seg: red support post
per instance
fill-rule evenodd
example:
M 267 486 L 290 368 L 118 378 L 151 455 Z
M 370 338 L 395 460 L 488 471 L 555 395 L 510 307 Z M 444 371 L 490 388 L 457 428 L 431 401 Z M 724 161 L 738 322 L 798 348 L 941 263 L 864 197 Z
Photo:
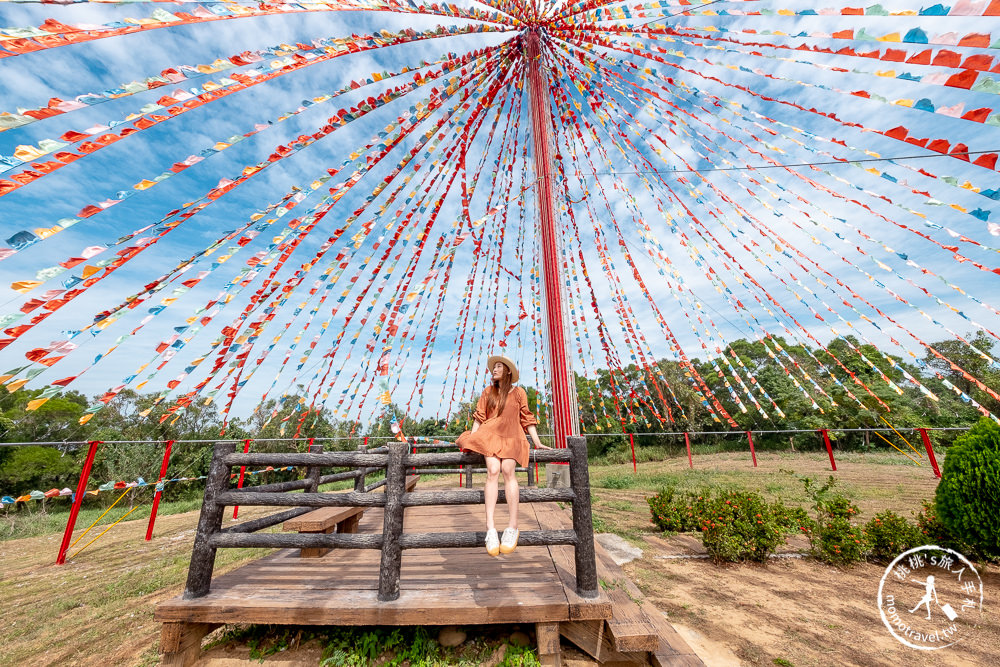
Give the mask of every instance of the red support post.
M 555 448 L 567 447 L 566 436 L 577 434 L 578 424 L 573 424 L 575 389 L 570 386 L 569 367 L 567 360 L 561 291 L 562 281 L 560 277 L 562 264 L 557 244 L 557 233 L 555 220 L 552 169 L 553 159 L 550 133 L 552 116 L 549 104 L 549 91 L 542 69 L 542 57 L 538 29 L 531 27 L 524 34 L 524 55 L 528 65 L 527 79 L 530 94 L 533 153 L 537 183 L 536 193 L 539 210 L 542 264 L 551 368 Z
M 693 470 L 693 463 L 690 443 L 689 436 L 688 432 L 685 432 L 684 435 L 689 461 L 689 468 Z
M 629 437 L 631 445 L 632 456 L 634 472 L 637 472 L 636 458 L 635 455 L 634 434 L 629 432 Z
M 145 541 L 150 541 L 152 537 L 159 504 L 163 489 L 157 488 L 155 492 L 150 516 L 145 537 Z M 167 440 L 164 454 L 159 475 L 157 485 L 161 484 L 165 478 L 168 468 L 171 451 L 174 440 Z
M 942 477 L 938 466 L 933 448 L 927 432 L 927 428 L 920 428 L 919 430 L 935 475 L 939 479 Z
M 828 433 L 828 429 L 818 429 L 822 436 L 829 456 L 831 467 L 833 471 L 837 471 L 837 467 L 835 461 L 831 443 Z
M 312 447 L 314 443 L 314 437 L 310 437 L 308 440 L 307 453 L 311 453 Z
M 83 465 L 75 494 L 73 498 L 73 502 L 57 558 L 56 564 L 61 565 L 65 563 L 66 556 L 71 540 L 79 510 L 86 492 L 89 477 L 100 441 L 90 441 L 87 456 Z
M 755 451 L 755 449 L 752 437 L 752 431 L 746 431 L 746 435 L 747 434 L 753 461 L 753 466 L 756 467 L 758 466 Z
M 244 481 L 245 466 L 241 466 L 239 476 L 237 487 L 238 489 L 242 488 Z M 246 439 L 244 442 L 244 448 L 243 453 L 248 453 L 252 439 Z M 233 511 L 233 520 L 237 520 L 238 514 L 239 506 L 235 505 Z

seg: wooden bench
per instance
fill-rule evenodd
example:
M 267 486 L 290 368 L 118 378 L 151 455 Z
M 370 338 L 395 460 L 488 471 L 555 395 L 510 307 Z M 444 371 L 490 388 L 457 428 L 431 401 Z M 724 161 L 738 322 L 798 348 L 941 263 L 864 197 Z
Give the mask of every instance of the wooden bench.
M 310 533 L 356 533 L 362 516 L 367 508 L 363 507 L 325 507 L 307 513 L 284 522 L 283 530 L 291 532 Z M 332 549 L 307 547 L 300 550 L 300 558 L 317 558 L 326 555 Z M 407 493 L 415 488 L 420 475 L 408 475 L 405 483 Z

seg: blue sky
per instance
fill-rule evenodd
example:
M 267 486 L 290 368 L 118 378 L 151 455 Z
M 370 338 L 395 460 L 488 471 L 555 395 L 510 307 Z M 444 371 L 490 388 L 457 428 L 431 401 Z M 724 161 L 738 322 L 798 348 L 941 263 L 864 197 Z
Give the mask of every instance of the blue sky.
M 835 329 L 885 346 L 891 354 L 925 354 L 914 338 L 882 321 L 878 330 L 840 302 L 851 297 L 808 260 L 831 272 L 918 337 L 931 342 L 973 330 L 971 322 L 921 292 L 921 286 L 992 331 L 1000 329 L 989 295 L 998 276 L 955 261 L 951 253 L 892 224 L 905 224 L 991 268 L 996 252 L 960 240 L 945 230 L 992 247 L 1000 244 L 986 222 L 967 213 L 997 204 L 968 188 L 996 188 L 996 172 L 950 158 L 795 168 L 801 178 L 784 169 L 716 171 L 716 167 L 809 162 L 931 153 L 876 133 L 902 125 L 913 135 L 966 143 L 972 151 L 1000 148 L 1000 128 L 894 103 L 928 98 L 937 106 L 996 107 L 996 95 L 889 77 L 892 69 L 923 77 L 954 69 L 679 37 L 641 42 L 683 52 L 663 57 L 678 68 L 617 52 L 610 55 L 653 69 L 660 102 L 647 95 L 631 101 L 614 75 L 648 87 L 633 71 L 608 62 L 599 83 L 607 118 L 635 131 L 621 152 L 585 101 L 594 89 L 582 93 L 566 78 L 555 79 L 583 109 L 610 161 L 610 167 L 585 130 L 584 143 L 562 131 L 557 139 L 561 152 L 573 144 L 580 160 L 568 164 L 568 190 L 582 239 L 564 238 L 566 253 L 582 252 L 614 347 L 626 363 L 630 355 L 585 207 L 594 205 L 634 320 L 656 358 L 674 358 L 616 243 L 597 184 L 603 187 L 629 249 L 660 310 L 690 356 L 703 358 L 730 339 L 794 332 L 802 342 L 828 341 L 836 334 L 807 307 L 822 313 Z M 413 76 L 376 84 L 276 122 L 306 99 L 336 91 L 353 80 L 485 46 L 497 47 L 514 32 L 447 37 L 357 54 L 318 64 L 211 103 L 112 145 L 0 198 L 0 238 L 57 222 L 229 137 L 271 122 L 274 126 L 93 217 L 0 262 L 0 316 L 16 312 L 25 300 L 57 285 L 67 273 L 25 297 L 6 285 L 153 222 L 300 135 L 316 132 L 331 114 Z M 423 408 L 412 402 L 413 415 L 441 414 L 481 388 L 480 360 L 496 347 L 497 331 L 511 330 L 508 349 L 522 368 L 523 384 L 543 386 L 544 347 L 533 317 L 518 322 L 521 304 L 533 311 L 531 268 L 539 264 L 534 248 L 534 193 L 531 155 L 523 153 L 527 108 L 517 134 L 509 126 L 511 104 L 488 116 L 483 131 L 469 142 L 469 161 L 485 160 L 487 167 L 469 207 L 470 220 L 486 216 L 482 261 L 501 295 L 483 293 L 460 356 L 455 344 L 465 283 L 475 262 L 472 239 L 458 245 L 446 290 L 438 289 L 444 270 L 430 277 L 426 294 L 413 300 L 413 340 L 392 339 L 392 398 L 403 404 L 424 372 Z M 171 66 L 205 64 L 240 52 L 380 30 L 422 29 L 468 21 L 387 13 L 321 13 L 251 18 L 155 30 L 0 59 L 0 110 L 13 112 L 150 77 Z M 23 365 L 23 353 L 89 324 L 95 317 L 297 187 L 306 188 L 427 94 L 425 87 L 316 142 L 229 193 L 1 353 L 0 371 Z M 392 206 L 357 248 L 342 246 L 376 211 L 362 215 L 295 291 L 255 345 L 248 369 L 281 331 L 288 330 L 234 401 L 234 415 L 251 413 L 264 391 L 276 398 L 300 384 L 317 390 L 321 356 L 342 330 L 345 338 L 333 362 L 327 407 L 364 418 L 378 410 L 373 389 L 364 403 L 352 376 L 371 376 L 373 325 L 400 285 L 417 239 L 412 236 L 390 276 L 376 275 L 371 318 L 359 332 L 361 312 L 345 330 L 343 323 L 373 264 L 334 316 L 328 299 L 284 368 L 279 364 L 317 299 L 305 294 L 341 248 L 353 254 L 334 295 L 357 271 L 398 211 Z M 929 34 L 981 32 L 990 23 L 981 17 L 775 16 L 692 16 L 670 19 L 675 27 L 737 30 L 780 31 L 787 35 L 728 35 L 776 45 L 951 50 L 968 55 L 997 54 L 997 49 L 840 40 L 811 36 L 854 27 L 879 35 L 923 26 Z M 155 356 L 154 348 L 208 300 L 293 217 L 306 214 L 327 191 L 322 187 L 70 386 L 91 395 L 103 393 Z M 162 96 L 240 71 L 231 70 L 92 106 L 0 133 L 0 156 L 59 134 L 120 120 Z M 65 23 L 101 23 L 146 15 L 148 5 L 39 5 L 0 4 L 0 27 L 32 26 L 51 16 Z M 173 286 L 96 336 L 78 336 L 79 348 L 27 385 L 32 388 L 74 374 L 134 326 Z M 275 279 L 286 281 L 356 209 L 391 167 L 378 166 L 337 203 Z M 242 310 L 261 275 L 143 388 L 158 391 L 195 358 L 207 353 L 218 331 Z M 429 275 L 435 240 L 448 236 L 462 214 L 458 180 L 444 201 L 409 289 Z M 605 364 L 591 310 L 579 368 L 589 373 Z M 747 270 L 787 311 L 759 304 L 741 274 Z M 441 293 L 440 326 L 431 355 L 420 365 L 421 349 Z M 300 373 L 293 370 L 302 351 L 325 318 L 331 323 Z M 454 158 L 419 170 L 411 181 L 454 174 Z M 764 226 L 807 255 L 784 254 L 759 232 Z M 211 358 L 176 389 L 182 394 L 205 376 Z M 807 2 L 759 2 L 753 8 L 814 8 Z M 780 101 L 828 112 L 859 128 L 796 109 Z M 409 136 L 386 161 L 393 166 L 414 143 Z M 636 174 L 653 166 L 671 189 Z M 654 238 L 665 248 L 659 261 L 644 251 Z M 501 220 L 507 222 L 499 270 L 496 262 Z M 490 199 L 491 172 L 499 159 L 501 177 Z M 194 265 L 182 281 L 207 268 L 208 258 Z M 942 323 L 932 323 L 885 288 Z M 485 133 L 496 118 L 499 125 L 492 145 Z M 429 220 L 430 208 L 413 215 L 414 223 Z M 788 316 L 802 322 L 813 338 L 800 333 Z M 860 89 L 887 101 L 849 95 Z M 685 160 L 705 177 L 683 172 Z M 840 198 L 818 189 L 805 178 L 835 191 Z M 953 184 L 917 171 L 958 179 Z M 288 307 L 308 303 L 298 317 Z M 908 3 L 882 3 L 890 11 Z M 752 3 L 716 4 L 736 9 Z

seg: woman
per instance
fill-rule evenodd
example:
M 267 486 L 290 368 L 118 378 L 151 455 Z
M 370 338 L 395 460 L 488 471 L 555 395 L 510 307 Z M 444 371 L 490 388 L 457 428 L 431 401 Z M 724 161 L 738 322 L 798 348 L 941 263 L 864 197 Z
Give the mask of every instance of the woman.
M 526 429 L 536 448 L 551 449 L 541 444 L 536 428 L 537 421 L 529 409 L 525 389 L 514 386 L 519 376 L 516 365 L 507 357 L 490 356 L 486 364 L 492 373 L 492 384 L 484 390 L 473 413 L 474 421 L 472 429 L 463 433 L 456 441 L 460 448 L 484 454 L 486 460 L 487 478 L 484 491 L 485 497 L 487 533 L 485 544 L 487 552 L 492 556 L 511 553 L 516 549 L 519 534 L 518 525 L 518 510 L 519 488 L 515 473 L 515 467 L 528 465 L 529 448 L 525 438 Z M 502 470 L 505 482 L 506 501 L 509 509 L 509 525 L 499 539 L 494 520 L 494 512 L 498 497 L 499 476 Z

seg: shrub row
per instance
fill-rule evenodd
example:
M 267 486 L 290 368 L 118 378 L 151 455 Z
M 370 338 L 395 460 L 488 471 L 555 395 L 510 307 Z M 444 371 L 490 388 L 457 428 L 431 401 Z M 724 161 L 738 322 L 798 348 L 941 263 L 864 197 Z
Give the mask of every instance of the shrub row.
M 844 565 L 861 561 L 888 562 L 907 549 L 930 543 L 946 546 L 959 546 L 936 517 L 932 503 L 925 503 L 914 524 L 891 511 L 882 512 L 863 524 L 859 521 L 860 511 L 847 497 L 834 491 L 835 481 L 832 476 L 822 486 L 808 478 L 800 478 L 812 502 L 811 513 L 804 508 L 788 506 L 779 501 L 770 504 L 758 493 L 739 488 L 713 494 L 710 488 L 695 492 L 680 492 L 670 487 L 647 499 L 651 513 L 651 521 L 665 532 L 700 532 L 705 549 L 718 562 L 765 562 L 785 540 L 789 534 L 805 534 L 810 541 L 810 555 L 826 563 Z

